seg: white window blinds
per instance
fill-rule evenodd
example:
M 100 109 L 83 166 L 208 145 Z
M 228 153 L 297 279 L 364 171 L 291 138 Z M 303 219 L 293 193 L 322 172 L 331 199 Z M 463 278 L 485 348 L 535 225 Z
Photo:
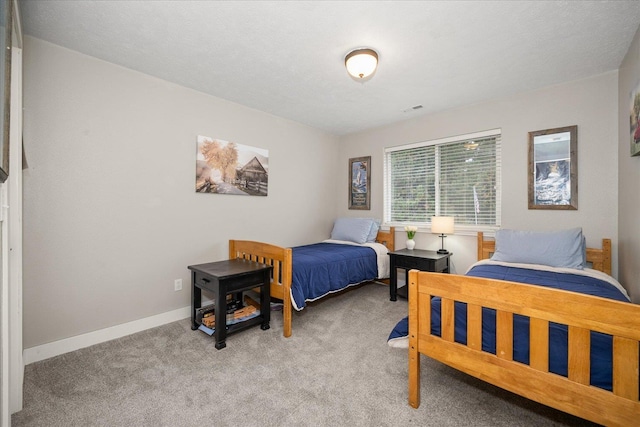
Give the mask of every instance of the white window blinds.
M 500 172 L 501 156 L 500 141 L 501 131 L 498 129 L 489 131 L 438 140 L 386 148 L 384 160 L 384 193 L 385 223 L 429 224 L 432 216 L 454 216 L 456 225 L 500 226 Z

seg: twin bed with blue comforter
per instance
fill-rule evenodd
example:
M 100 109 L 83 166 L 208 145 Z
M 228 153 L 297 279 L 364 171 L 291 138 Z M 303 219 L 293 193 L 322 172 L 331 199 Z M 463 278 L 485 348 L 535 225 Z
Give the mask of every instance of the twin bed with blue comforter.
M 582 270 L 568 271 L 568 269 L 548 268 L 537 265 L 510 264 L 486 260 L 477 263 L 468 270 L 467 276 L 487 278 L 548 287 L 627 302 L 629 301 L 626 291 L 608 276 L 595 270 Z M 590 335 L 591 345 L 590 385 L 612 391 L 612 336 L 591 331 Z M 549 326 L 549 372 L 567 377 L 568 349 L 568 326 L 551 322 Z M 530 323 L 527 317 L 514 314 L 513 327 L 513 360 L 528 365 L 530 361 L 529 343 L 530 339 Z M 482 351 L 496 355 L 496 311 L 489 308 L 482 308 Z M 467 346 L 467 304 L 455 301 L 454 305 L 455 315 L 454 341 Z M 408 347 L 408 317 L 404 317 L 390 334 L 390 345 L 400 347 Z M 441 298 L 435 296 L 432 300 L 431 325 L 431 334 L 441 337 Z
M 624 288 L 607 274 L 577 264 L 571 268 L 526 263 L 485 260 L 474 264 L 465 276 L 411 271 L 409 282 L 409 316 L 398 323 L 389 337 L 389 346 L 408 347 L 409 367 L 409 403 L 416 408 L 420 403 L 420 354 L 431 357 L 464 372 L 528 398 L 589 420 L 608 425 L 631 425 L 640 418 L 640 383 L 639 374 L 640 306 L 631 304 Z M 595 267 L 610 271 L 610 241 L 604 238 L 602 250 L 576 247 L 576 253 L 583 251 Z M 487 245 L 478 252 L 485 255 L 496 252 L 495 242 L 486 242 L 480 232 L 479 245 Z
M 389 262 L 388 251 L 394 250 L 395 232 L 393 226 L 387 231 L 379 229 L 379 224 L 372 228 L 372 223 L 356 218 L 345 218 L 336 220 L 331 238 L 319 243 L 288 248 L 255 241 L 229 240 L 229 258 L 243 258 L 271 265 L 273 269 L 270 290 L 272 297 L 283 301 L 283 335 L 288 338 L 292 333 L 292 310 L 301 310 L 309 303 L 325 296 L 365 282 L 389 278 Z M 360 226 L 363 234 L 359 237 L 353 234 Z
M 384 256 L 382 263 L 388 258 L 386 247 L 376 243 L 363 246 L 337 241 L 327 241 L 325 242 L 295 247 L 292 248 L 292 257 L 293 263 L 291 293 L 292 301 L 296 310 L 300 310 L 304 308 L 307 302 L 314 301 L 327 295 L 361 283 L 379 278 L 388 277 L 388 266 L 379 273 L 378 262 L 379 253 Z

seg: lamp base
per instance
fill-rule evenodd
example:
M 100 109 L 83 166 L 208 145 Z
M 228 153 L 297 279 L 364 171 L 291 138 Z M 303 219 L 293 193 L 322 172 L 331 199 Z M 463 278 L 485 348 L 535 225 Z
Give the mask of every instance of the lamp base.
M 449 252 L 445 249 L 444 248 L 444 238 L 446 238 L 446 236 L 443 232 L 440 236 L 442 241 L 441 249 L 437 250 L 437 253 L 440 254 L 448 254 Z

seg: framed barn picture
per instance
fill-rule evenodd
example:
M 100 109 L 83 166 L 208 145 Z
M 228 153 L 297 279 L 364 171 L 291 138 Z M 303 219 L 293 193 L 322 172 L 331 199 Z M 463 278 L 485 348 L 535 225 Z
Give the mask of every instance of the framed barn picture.
M 195 191 L 199 193 L 207 193 L 237 195 L 262 196 L 268 196 L 268 184 L 269 154 L 268 150 L 256 147 L 244 145 L 205 136 L 197 136 L 196 172 L 195 177 Z

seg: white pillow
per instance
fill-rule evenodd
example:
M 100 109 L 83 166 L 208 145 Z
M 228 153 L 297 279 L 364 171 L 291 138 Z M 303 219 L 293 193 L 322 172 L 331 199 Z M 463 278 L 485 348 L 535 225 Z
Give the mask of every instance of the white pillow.
M 585 255 L 584 240 L 581 227 L 567 230 L 552 232 L 539 232 L 508 230 L 497 230 L 495 239 L 496 243 L 494 255 L 490 259 L 497 261 L 548 265 L 546 266 L 583 269 L 585 264 Z
M 367 240 L 371 231 L 373 219 L 367 218 L 347 218 L 345 217 L 336 219 L 331 235 L 331 240 L 343 240 L 361 244 L 367 242 Z

